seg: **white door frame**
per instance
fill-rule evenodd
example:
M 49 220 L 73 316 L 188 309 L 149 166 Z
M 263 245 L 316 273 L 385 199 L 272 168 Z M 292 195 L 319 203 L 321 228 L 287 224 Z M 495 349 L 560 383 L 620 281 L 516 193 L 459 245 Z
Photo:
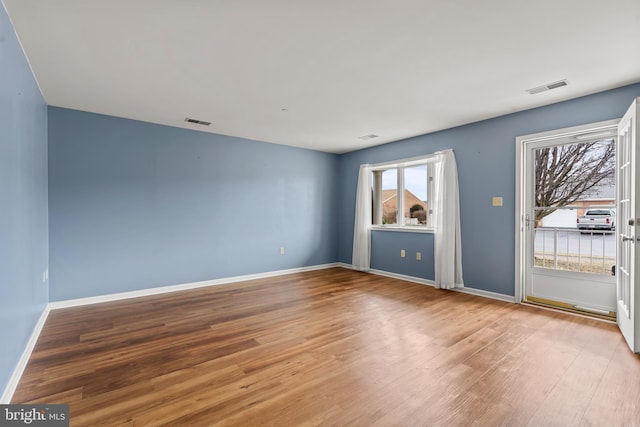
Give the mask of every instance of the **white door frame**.
M 527 149 L 529 144 L 535 143 L 547 140 L 553 140 L 564 137 L 569 137 L 573 135 L 616 129 L 620 119 L 610 120 L 578 126 L 516 137 L 516 189 L 515 200 L 516 204 L 515 215 L 515 281 L 514 298 L 516 303 L 521 303 L 525 295 L 524 290 L 526 275 L 526 223 L 525 219 L 526 211 L 526 202 L 525 198 L 526 192 L 525 185 L 527 181 L 523 175 L 527 169 L 525 163 Z

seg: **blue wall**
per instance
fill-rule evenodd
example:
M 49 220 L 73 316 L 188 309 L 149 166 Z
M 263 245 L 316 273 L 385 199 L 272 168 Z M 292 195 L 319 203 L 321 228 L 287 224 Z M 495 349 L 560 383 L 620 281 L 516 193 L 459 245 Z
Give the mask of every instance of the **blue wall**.
M 339 261 L 351 264 L 356 185 L 359 165 L 365 163 L 375 163 L 427 154 L 447 148 L 454 149 L 458 167 L 460 192 L 464 282 L 466 286 L 508 295 L 514 295 L 515 257 L 515 137 L 523 135 L 617 118 L 622 116 L 635 97 L 640 96 L 640 83 L 564 102 L 492 119 L 342 155 L 340 159 L 340 180 L 341 184 L 339 226 Z M 429 279 L 433 279 L 433 256 L 421 263 L 415 260 L 415 253 L 410 260 L 400 258 L 399 249 L 411 249 L 428 245 L 433 254 L 433 236 L 410 233 L 391 233 L 377 230 L 372 236 L 372 268 Z M 491 196 L 504 196 L 504 207 L 491 207 Z
M 48 283 L 43 282 L 43 271 L 48 268 L 47 168 L 47 109 L 4 9 L 0 4 L 0 324 L 2 328 L 2 343 L 0 347 L 0 395 L 5 388 L 48 300 Z
M 434 262 L 434 235 L 429 233 L 412 233 L 392 231 L 373 231 L 371 241 L 372 248 L 377 248 L 371 252 L 371 268 L 388 272 L 396 273 L 433 280 L 435 279 Z M 406 251 L 405 257 L 401 259 L 400 254 L 401 249 Z M 419 251 L 421 254 L 421 260 L 417 260 L 416 255 Z
M 151 124 L 72 110 L 49 107 L 50 263 L 51 301 L 70 299 L 334 262 L 337 258 L 337 155 Z M 280 247 L 285 247 L 285 255 L 280 255 Z

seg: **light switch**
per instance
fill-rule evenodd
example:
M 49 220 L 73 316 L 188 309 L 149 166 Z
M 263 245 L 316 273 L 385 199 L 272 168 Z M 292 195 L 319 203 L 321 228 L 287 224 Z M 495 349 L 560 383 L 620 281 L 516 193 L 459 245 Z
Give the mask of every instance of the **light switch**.
M 503 197 L 493 197 L 492 200 L 492 206 L 496 207 L 503 206 Z

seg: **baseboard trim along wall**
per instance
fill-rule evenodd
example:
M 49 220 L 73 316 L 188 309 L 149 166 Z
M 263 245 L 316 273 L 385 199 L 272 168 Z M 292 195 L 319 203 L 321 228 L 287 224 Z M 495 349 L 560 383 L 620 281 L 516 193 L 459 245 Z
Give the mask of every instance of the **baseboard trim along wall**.
M 435 287 L 435 282 L 427 279 L 396 273 L 384 271 L 385 270 L 370 269 L 369 273 L 382 276 L 393 278 L 419 284 Z
M 503 294 L 467 287 L 462 288 L 458 288 L 452 289 L 455 291 L 488 298 L 502 301 L 512 303 L 516 303 L 515 297 L 510 295 Z
M 34 349 L 40 334 L 44 326 L 50 310 L 49 304 L 47 305 L 43 311 L 37 323 L 36 324 L 28 342 L 18 362 L 0 399 L 0 404 L 9 404 L 11 400 L 19 382 Z
M 49 308 L 53 310 L 56 309 L 73 307 L 114 301 L 173 292 L 226 284 L 272 277 L 295 273 L 326 269 L 339 266 L 336 262 L 327 264 L 273 271 L 261 273 L 230 277 L 204 281 L 176 285 L 172 285 L 126 292 L 90 297 L 69 300 L 59 301 L 49 303 Z
M 460 292 L 483 297 L 512 303 L 516 302 L 515 297 L 508 295 L 478 289 L 464 286 L 464 288 L 460 288 L 450 289 L 453 291 Z M 427 279 L 390 272 L 370 268 L 369 273 L 411 282 L 435 287 L 435 282 Z M 349 269 L 354 269 L 351 265 L 344 263 L 338 263 L 338 266 Z

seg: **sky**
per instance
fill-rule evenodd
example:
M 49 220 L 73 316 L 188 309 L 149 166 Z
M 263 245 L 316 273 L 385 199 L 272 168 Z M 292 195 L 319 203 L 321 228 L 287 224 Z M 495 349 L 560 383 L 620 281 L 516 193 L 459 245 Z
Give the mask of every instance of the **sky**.
M 427 165 L 419 165 L 421 166 L 407 167 L 404 169 L 405 175 L 405 189 L 410 191 L 421 200 L 426 201 L 427 197 L 426 191 L 427 187 Z M 387 171 L 382 174 L 382 186 L 383 190 L 390 189 L 397 189 L 397 173 L 395 168 Z

